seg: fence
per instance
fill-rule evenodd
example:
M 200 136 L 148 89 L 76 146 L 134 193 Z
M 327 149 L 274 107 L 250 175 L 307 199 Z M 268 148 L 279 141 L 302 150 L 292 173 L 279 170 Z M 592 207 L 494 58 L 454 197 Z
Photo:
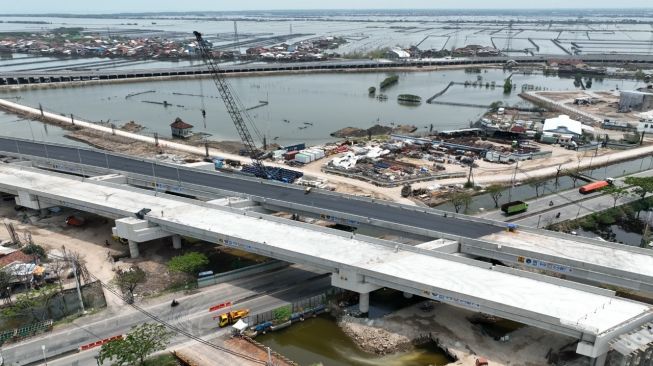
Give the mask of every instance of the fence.
M 454 178 L 466 177 L 467 174 L 461 172 L 426 175 L 413 178 L 403 179 L 399 179 L 392 181 L 382 181 L 373 177 L 370 177 L 363 174 L 343 171 L 338 169 L 334 169 L 327 167 L 323 167 L 322 171 L 332 174 L 365 181 L 381 187 L 394 187 L 402 185 L 425 181 Z
M 285 304 L 279 308 L 290 305 L 291 313 L 295 313 L 303 311 L 307 309 L 311 309 L 321 305 L 325 305 L 327 300 L 327 294 L 332 293 L 329 291 L 326 293 L 307 298 L 302 299 L 291 304 Z M 247 318 L 246 322 L 251 325 L 255 325 L 266 322 L 271 321 L 275 319 L 276 309 L 255 314 L 250 314 Z
M 6 343 L 15 342 L 34 336 L 38 334 L 44 333 L 52 330 L 53 320 L 49 319 L 41 322 L 33 323 L 23 327 L 7 331 L 1 332 L 0 335 L 0 346 Z

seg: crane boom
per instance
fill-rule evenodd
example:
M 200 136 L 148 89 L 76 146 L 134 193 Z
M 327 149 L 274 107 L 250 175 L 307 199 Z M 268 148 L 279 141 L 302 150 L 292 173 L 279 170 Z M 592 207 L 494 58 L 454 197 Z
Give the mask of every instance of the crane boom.
M 194 34 L 196 38 L 202 59 L 207 65 L 229 115 L 232 120 L 249 155 L 257 171 L 257 176 L 264 178 L 268 178 L 268 173 L 266 168 L 259 157 L 259 152 L 253 139 L 247 127 L 247 123 L 252 121 L 245 109 L 241 107 L 230 85 L 214 60 L 206 43 L 203 39 L 201 33 L 195 31 Z

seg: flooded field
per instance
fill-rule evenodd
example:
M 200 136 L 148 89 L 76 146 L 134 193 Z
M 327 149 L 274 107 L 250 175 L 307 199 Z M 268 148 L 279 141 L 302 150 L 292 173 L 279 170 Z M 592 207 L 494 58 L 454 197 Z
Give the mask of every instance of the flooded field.
M 427 131 L 432 123 L 435 131 L 469 127 L 470 122 L 476 122 L 486 109 L 424 103 L 414 106 L 401 105 L 397 101 L 398 94 L 415 94 L 425 100 L 443 89 L 452 81 L 460 82 L 473 81 L 480 77 L 483 82 L 501 84 L 510 73 L 500 69 L 486 69 L 479 74 L 467 73 L 463 70 L 405 72 L 399 73 L 399 83 L 383 91 L 389 98 L 384 102 L 368 96 L 368 88 L 378 84 L 390 74 L 384 72 L 364 73 L 301 74 L 239 77 L 230 79 L 233 88 L 247 108 L 259 105 L 266 100 L 268 105 L 249 111 L 261 135 L 267 136 L 269 142 L 288 144 L 303 142 L 316 144 L 332 140 L 330 133 L 345 127 L 367 128 L 375 125 L 407 124 L 416 126 L 421 131 Z M 170 125 L 177 116 L 194 126 L 194 132 L 208 134 L 212 140 L 237 140 L 238 136 L 211 80 L 184 80 L 180 81 L 153 81 L 124 84 L 111 84 L 73 88 L 0 92 L 0 98 L 16 98 L 19 103 L 37 107 L 41 104 L 46 110 L 67 115 L 73 114 L 79 118 L 91 121 L 109 121 L 120 124 L 133 120 L 147 128 L 142 132 L 170 138 Z M 482 105 L 488 105 L 495 101 L 502 101 L 506 104 L 530 106 L 518 96 L 521 85 L 528 84 L 550 89 L 575 90 L 573 79 L 550 77 L 539 74 L 514 74 L 512 80 L 518 87 L 510 94 L 504 94 L 502 88 L 453 86 L 437 100 L 443 102 L 471 102 Z M 628 89 L 642 84 L 634 80 L 615 80 L 605 79 L 594 81 L 593 90 Z M 206 110 L 206 121 L 201 114 L 202 108 Z M 161 103 L 170 103 L 167 107 L 149 102 Z

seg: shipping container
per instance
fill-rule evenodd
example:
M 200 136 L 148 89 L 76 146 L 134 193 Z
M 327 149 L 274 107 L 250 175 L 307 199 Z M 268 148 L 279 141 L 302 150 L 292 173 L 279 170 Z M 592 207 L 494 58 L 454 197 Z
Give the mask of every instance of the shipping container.
M 291 151 L 297 151 L 304 150 L 306 147 L 305 143 L 301 143 L 299 144 L 285 146 L 284 149 L 290 152 Z
M 297 154 L 296 154 L 294 159 L 295 161 L 303 164 L 307 164 L 314 160 L 312 158 L 310 155 L 299 153 Z
M 299 152 L 300 151 L 290 151 L 283 155 L 285 160 L 293 160 L 295 157 Z

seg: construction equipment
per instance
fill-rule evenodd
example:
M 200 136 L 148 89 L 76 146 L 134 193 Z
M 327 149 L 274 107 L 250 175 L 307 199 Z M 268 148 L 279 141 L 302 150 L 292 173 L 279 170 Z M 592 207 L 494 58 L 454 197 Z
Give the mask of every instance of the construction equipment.
M 291 183 L 303 175 L 303 173 L 281 168 L 269 168 L 264 165 L 261 159 L 262 153 L 257 147 L 247 125 L 248 124 L 252 127 L 259 138 L 261 137 L 255 125 L 247 110 L 234 92 L 213 58 L 209 45 L 202 37 L 201 33 L 194 31 L 201 57 L 208 67 L 218 91 L 246 149 L 245 150 L 252 161 L 252 167 L 243 167 L 242 171 L 260 178 L 269 179 Z
M 259 152 L 246 124 L 248 123 L 253 124 L 253 121 L 233 92 L 230 85 L 218 67 L 211 54 L 208 44 L 203 38 L 201 33 L 195 31 L 194 34 L 196 38 L 201 57 L 208 67 L 213 79 L 227 110 L 254 165 L 259 171 L 257 175 L 261 178 L 268 178 L 267 170 L 259 158 Z
M 220 327 L 224 327 L 236 323 L 240 319 L 246 317 L 249 313 L 249 309 L 241 309 L 232 311 L 218 315 L 218 323 Z

